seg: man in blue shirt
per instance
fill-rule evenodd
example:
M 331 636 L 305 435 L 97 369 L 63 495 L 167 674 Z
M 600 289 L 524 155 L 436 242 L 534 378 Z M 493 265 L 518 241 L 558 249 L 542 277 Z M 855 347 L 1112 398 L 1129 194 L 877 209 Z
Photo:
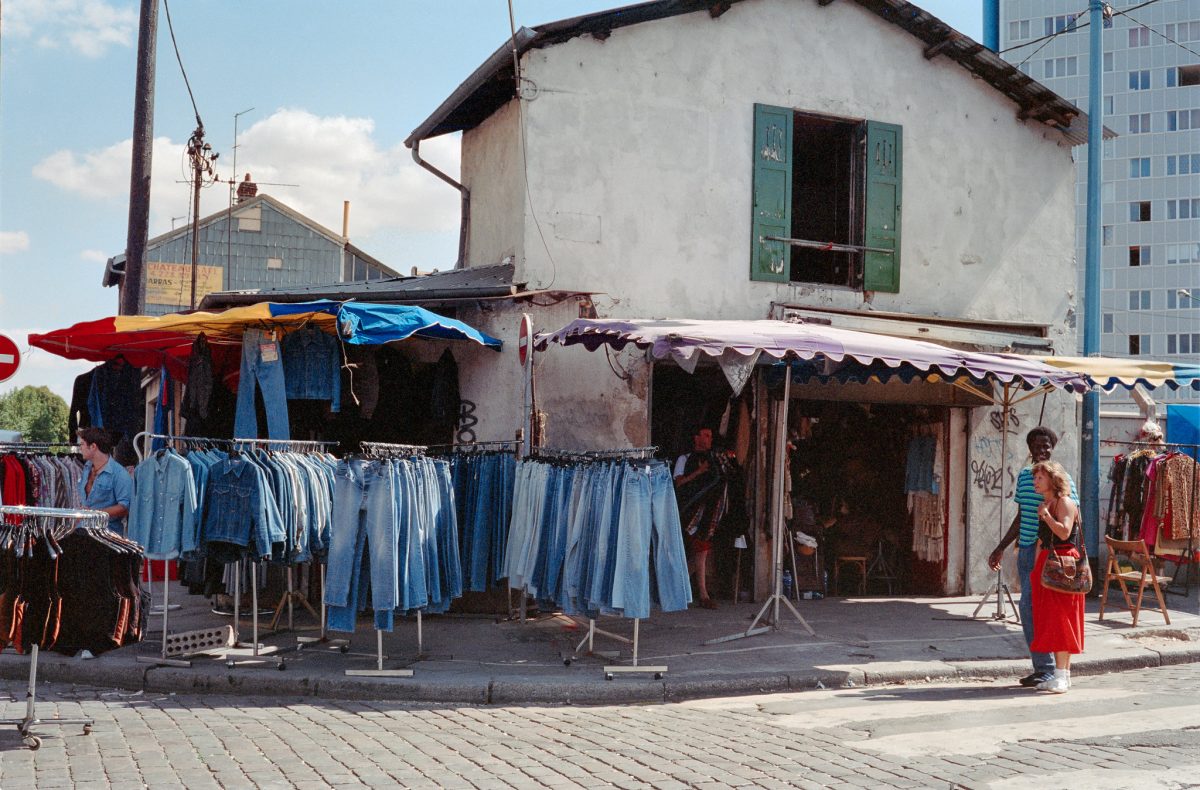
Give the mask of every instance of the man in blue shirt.
M 1009 529 L 989 557 L 988 562 L 993 572 L 1000 569 L 1004 550 L 1015 540 L 1017 541 L 1018 567 L 1021 594 L 1019 610 L 1026 643 L 1031 644 L 1034 636 L 1031 575 L 1037 558 L 1038 508 L 1044 498 L 1035 491 L 1033 484 L 1032 465 L 1050 459 L 1059 437 L 1050 429 L 1038 425 L 1028 433 L 1026 439 L 1032 461 L 1019 472 L 1014 498 L 1018 506 L 1018 511 Z M 1053 677 L 1055 665 L 1053 655 L 1049 653 L 1035 653 L 1031 651 L 1033 673 L 1020 679 L 1021 686 L 1033 687 L 1042 681 Z M 1078 504 L 1078 495 L 1074 481 L 1070 479 L 1071 496 Z
M 77 432 L 79 451 L 85 462 L 84 473 L 79 484 L 80 499 L 84 508 L 105 511 L 109 516 L 109 529 L 123 534 L 125 530 L 125 519 L 129 511 L 133 493 L 133 482 L 127 470 L 110 457 L 113 447 L 113 438 L 109 431 L 102 428 L 90 427 L 81 429 Z

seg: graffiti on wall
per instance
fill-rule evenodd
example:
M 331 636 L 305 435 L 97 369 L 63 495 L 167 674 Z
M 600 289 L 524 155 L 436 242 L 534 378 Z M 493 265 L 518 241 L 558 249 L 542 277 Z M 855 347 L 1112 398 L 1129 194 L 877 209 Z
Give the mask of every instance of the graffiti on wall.
M 993 428 L 998 431 L 1003 427 L 1009 434 L 1018 434 L 1020 427 L 1020 417 L 1013 411 L 1009 411 L 1007 425 L 1004 424 L 1003 410 L 993 410 L 989 415 L 989 420 Z
M 971 464 L 972 483 L 988 497 L 999 497 L 1004 493 L 1011 497 L 1015 484 L 1015 477 L 1010 469 L 999 467 L 986 460 L 973 460 Z
M 457 442 L 461 444 L 468 444 L 476 442 L 476 434 L 473 427 L 478 424 L 479 418 L 474 415 L 477 407 L 475 403 L 464 399 L 460 401 L 460 410 L 457 434 Z

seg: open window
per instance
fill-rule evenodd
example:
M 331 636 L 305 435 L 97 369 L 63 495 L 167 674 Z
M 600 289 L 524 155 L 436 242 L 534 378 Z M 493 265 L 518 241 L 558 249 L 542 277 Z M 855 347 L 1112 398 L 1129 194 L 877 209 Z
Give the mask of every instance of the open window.
M 751 280 L 816 283 L 896 293 L 899 289 L 902 131 L 900 126 L 872 121 L 835 118 L 764 105 L 755 105 L 755 132 Z

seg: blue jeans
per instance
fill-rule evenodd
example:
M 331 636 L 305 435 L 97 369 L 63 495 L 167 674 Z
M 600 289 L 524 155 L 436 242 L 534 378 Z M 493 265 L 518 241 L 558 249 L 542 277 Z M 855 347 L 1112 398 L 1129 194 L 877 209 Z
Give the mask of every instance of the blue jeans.
M 1034 632 L 1032 584 L 1032 574 L 1036 560 L 1038 548 L 1035 542 L 1032 546 L 1018 546 L 1018 572 L 1020 579 L 1020 590 L 1021 594 L 1019 608 L 1023 632 L 1027 645 L 1031 645 L 1034 637 Z M 1030 651 L 1034 673 L 1052 673 L 1056 667 L 1052 653 L 1038 653 Z
M 272 339 L 269 334 L 259 329 L 249 328 L 244 331 L 234 430 L 235 438 L 258 438 L 258 427 L 255 406 L 256 384 L 261 387 L 266 414 L 269 439 L 290 439 L 290 431 L 280 343 Z
M 664 464 L 629 464 L 624 473 L 612 600 L 612 607 L 623 610 L 624 617 L 644 618 L 649 616 L 652 598 L 658 601 L 664 611 L 685 610 L 690 599 L 690 588 L 677 506 L 670 472 Z
M 390 463 L 353 460 L 339 462 L 336 474 L 333 507 L 334 527 L 331 532 L 324 597 L 328 608 L 328 628 L 353 633 L 359 604 L 359 592 L 364 586 L 359 576 L 365 544 L 369 552 L 371 600 L 377 630 L 392 631 L 393 611 L 397 604 L 396 552 L 397 542 L 396 495 Z

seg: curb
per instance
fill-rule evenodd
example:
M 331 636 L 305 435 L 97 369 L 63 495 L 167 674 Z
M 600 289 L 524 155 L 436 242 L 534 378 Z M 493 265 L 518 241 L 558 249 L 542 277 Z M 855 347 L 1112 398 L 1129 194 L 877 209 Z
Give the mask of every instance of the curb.
M 712 676 L 703 679 L 620 677 L 608 682 L 599 676 L 572 682 L 505 677 L 484 677 L 461 680 L 426 676 L 415 679 L 365 679 L 336 676 L 308 676 L 295 672 L 278 672 L 271 666 L 230 671 L 214 667 L 175 672 L 172 668 L 63 659 L 40 662 L 38 672 L 40 681 L 109 687 L 159 693 L 328 698 L 473 705 L 573 705 L 662 703 L 725 696 L 741 696 L 831 688 L 846 688 L 920 682 L 940 682 L 1017 677 L 1029 669 L 1026 660 L 1005 660 L 907 663 L 903 666 L 872 668 L 871 664 L 800 672 Z M 1135 653 L 1076 661 L 1071 669 L 1083 676 L 1200 662 L 1200 646 L 1183 641 L 1178 647 L 1141 648 Z M 28 680 L 28 660 L 25 656 L 0 657 L 0 678 L 16 681 Z

